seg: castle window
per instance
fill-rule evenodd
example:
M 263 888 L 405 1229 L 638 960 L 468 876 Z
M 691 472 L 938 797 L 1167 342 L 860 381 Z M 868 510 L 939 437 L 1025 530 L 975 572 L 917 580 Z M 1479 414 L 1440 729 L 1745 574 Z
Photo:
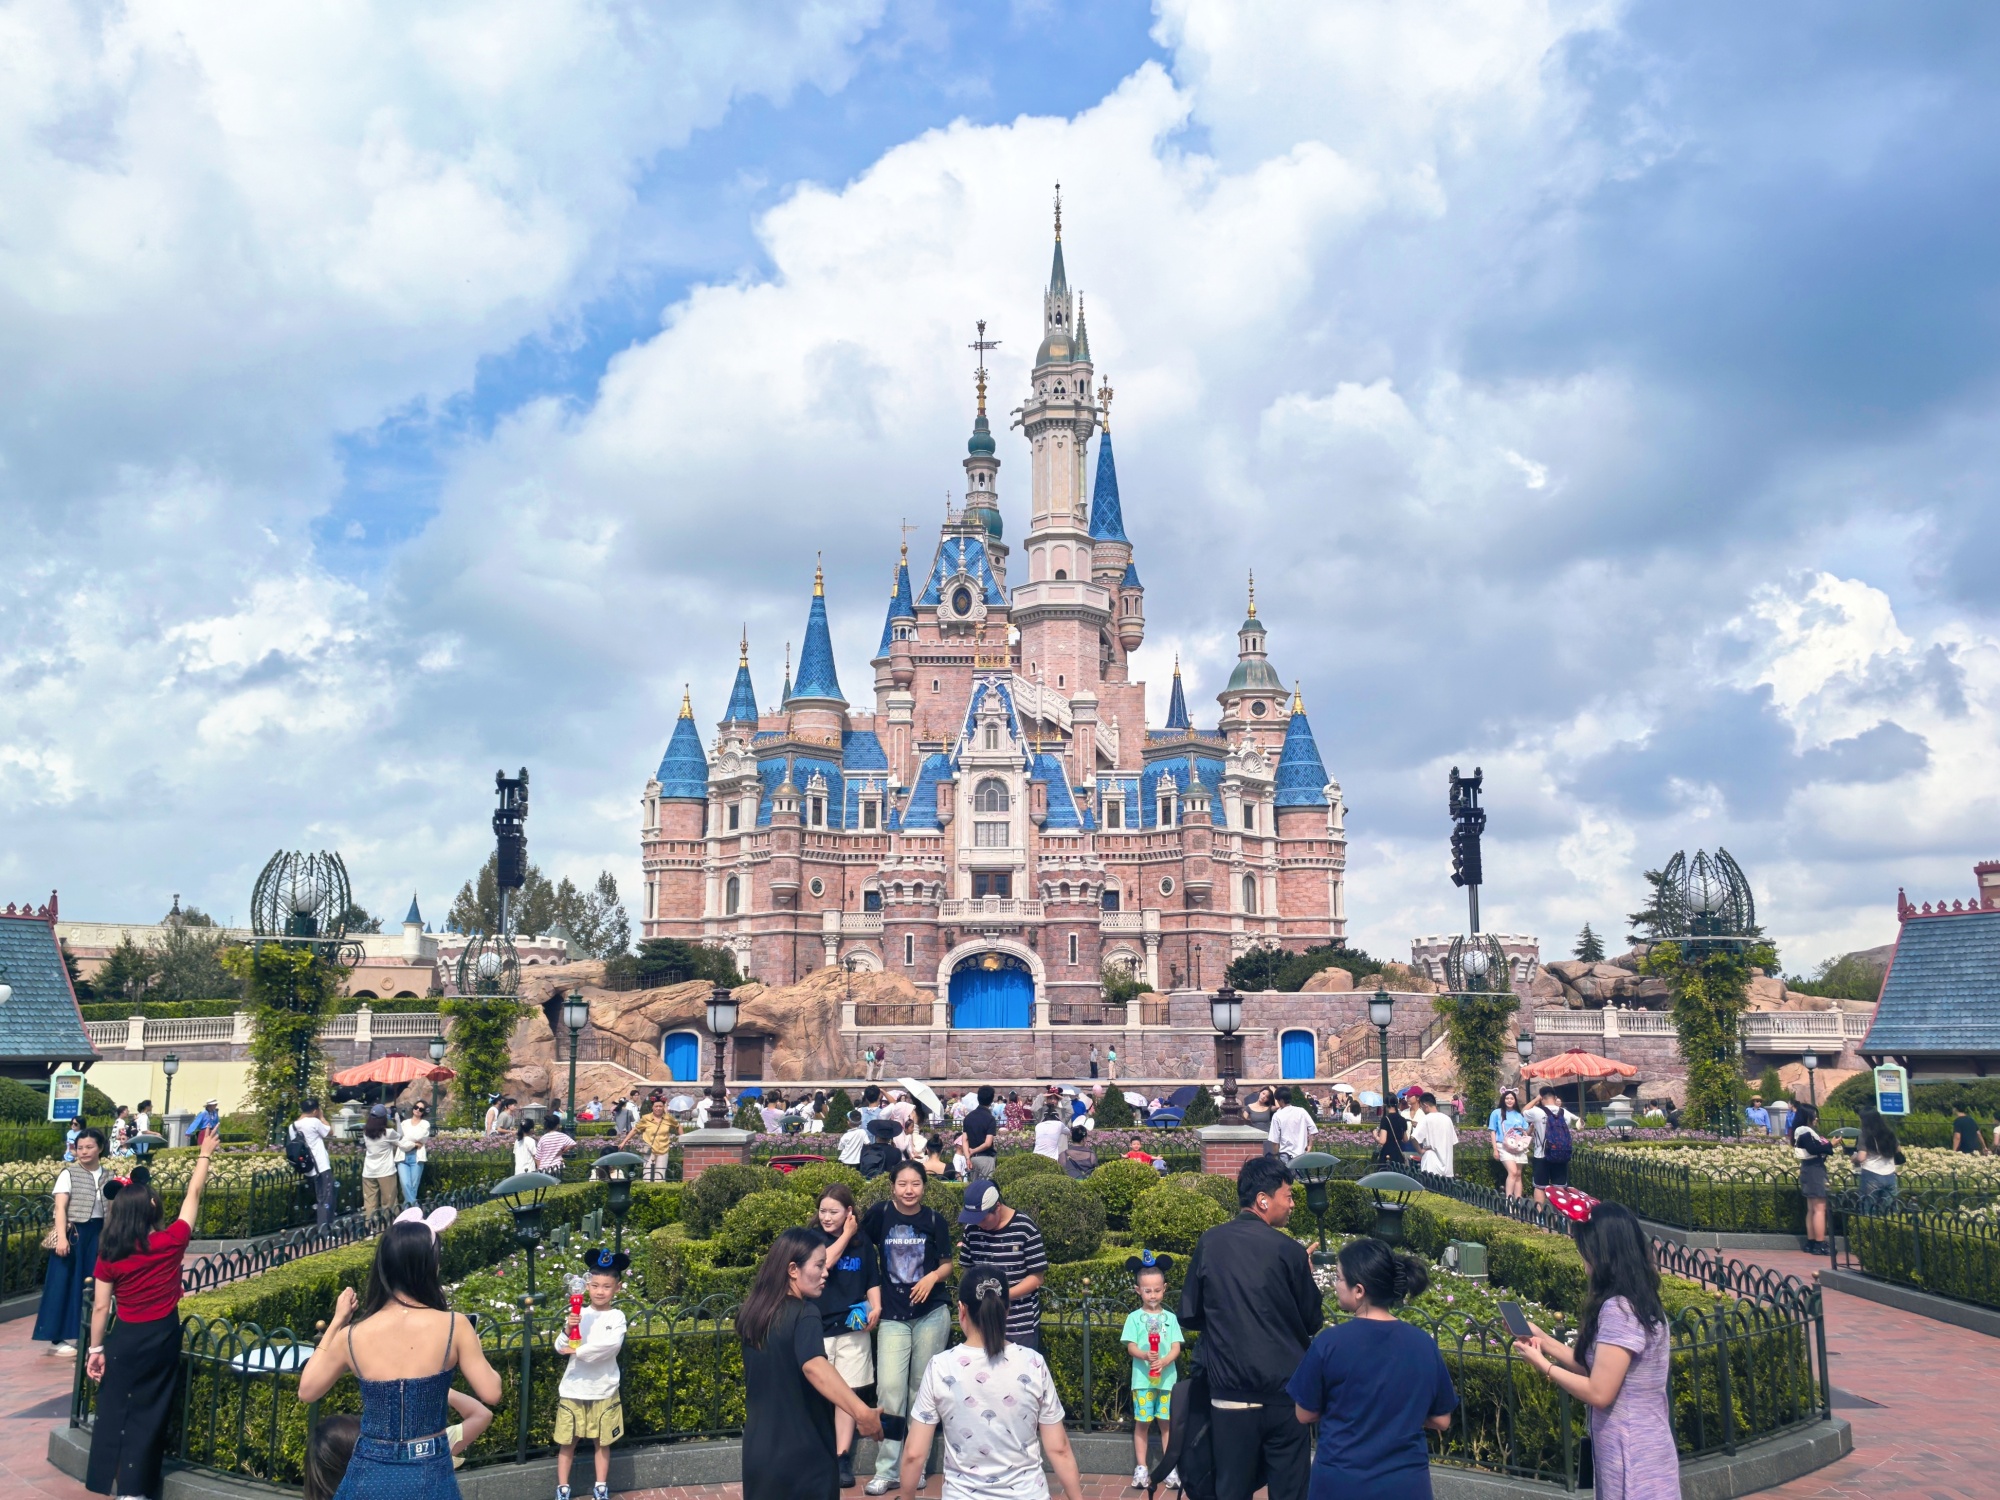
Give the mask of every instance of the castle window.
M 989 723 L 984 726 L 983 737 L 983 748 L 989 751 L 994 751 L 1000 748 L 999 728 L 997 724 Z
M 1059 688 L 1063 687 L 1067 684 L 1064 675 L 1060 673 L 1058 675 L 1058 684 Z M 1057 576 L 1060 577 L 1065 576 L 1059 572 Z
M 1009 795 L 1005 783 L 996 778 L 988 778 L 977 784 L 974 799 L 974 810 L 979 813 L 1006 813 L 1009 809 Z
M 976 822 L 974 843 L 976 847 L 993 848 L 1002 848 L 1007 846 L 1009 825 L 1005 822 Z
M 1254 876 L 1245 875 L 1242 880 L 1242 910 L 1248 914 L 1255 914 L 1258 908 L 1257 883 Z
M 1107 798 L 1104 805 L 1104 825 L 1106 829 L 1113 830 L 1123 829 L 1124 800 L 1121 796 Z
M 1054 577 L 1058 580 L 1065 580 L 1068 576 L 1066 569 L 1058 568 L 1055 572 Z
M 878 913 L 882 910 L 882 895 L 879 889 L 869 889 L 863 891 L 863 912 Z
M 1074 967 L 1078 962 L 1078 938 L 1076 934 L 1072 933 L 1068 935 L 1067 946 L 1068 963 Z
M 973 875 L 973 897 L 980 898 L 990 896 L 1004 898 L 1011 896 L 1011 871 L 976 871 Z
M 1254 803 L 1245 802 L 1243 806 L 1243 827 L 1247 830 L 1256 830 L 1256 807 Z
M 811 826 L 822 828 L 825 824 L 825 799 L 821 797 L 814 797 L 809 799 L 810 819 Z
M 1101 900 L 1101 909 L 1108 912 L 1120 911 L 1121 907 L 1121 893 L 1117 888 L 1107 886 L 1102 893 Z
M 727 879 L 724 889 L 724 914 L 732 916 L 738 914 L 740 903 L 740 883 L 737 877 L 732 876 Z
M 878 815 L 877 804 L 873 800 L 863 801 L 861 808 L 861 825 L 864 830 L 875 830 L 878 825 Z
M 727 830 L 732 831 L 738 831 L 740 823 L 740 805 L 732 803 L 727 807 Z
M 914 935 L 906 934 L 904 938 L 904 962 L 906 966 L 914 966 L 916 962 L 916 944 Z
M 935 693 L 941 691 L 941 680 L 933 678 L 932 691 Z
M 1159 800 L 1157 816 L 1158 825 L 1165 829 L 1174 826 L 1173 808 L 1173 798 L 1163 795 Z
M 815 877 L 809 883 L 809 892 L 816 898 L 824 896 L 825 892 L 825 886 L 822 879 Z

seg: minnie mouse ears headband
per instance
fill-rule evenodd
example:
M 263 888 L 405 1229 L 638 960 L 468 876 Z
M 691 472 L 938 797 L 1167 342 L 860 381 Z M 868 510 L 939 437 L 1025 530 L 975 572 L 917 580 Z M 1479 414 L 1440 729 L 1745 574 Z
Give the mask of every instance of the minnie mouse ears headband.
M 1149 1249 L 1145 1249 L 1140 1254 L 1127 1259 L 1126 1269 L 1135 1275 L 1145 1270 L 1158 1270 L 1164 1274 L 1171 1271 L 1174 1263 L 1173 1256 L 1166 1254 L 1157 1254 Z
M 393 1224 L 417 1223 L 430 1230 L 434 1239 L 453 1223 L 458 1216 L 455 1208 L 447 1206 L 438 1208 L 425 1215 L 420 1208 L 411 1205 L 396 1217 Z
M 1580 1190 L 1563 1185 L 1553 1185 L 1546 1190 L 1549 1205 L 1576 1223 L 1584 1223 L 1590 1220 L 1599 1200 Z
M 583 1258 L 586 1268 L 593 1273 L 621 1276 L 630 1264 L 630 1257 L 624 1253 L 598 1248 L 587 1252 Z
M 134 1185 L 144 1186 L 150 1182 L 150 1170 L 142 1165 L 136 1167 L 126 1176 L 106 1179 L 101 1190 L 101 1196 L 108 1201 L 115 1198 L 120 1192 Z

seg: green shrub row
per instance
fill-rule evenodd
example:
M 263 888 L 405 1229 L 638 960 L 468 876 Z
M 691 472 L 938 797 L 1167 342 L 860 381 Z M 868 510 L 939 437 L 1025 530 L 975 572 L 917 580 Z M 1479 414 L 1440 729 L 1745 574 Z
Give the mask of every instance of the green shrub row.
M 2000 1308 L 2000 1228 L 1991 1220 L 1944 1213 L 1848 1213 L 1843 1216 L 1847 1245 L 1869 1275 L 1983 1306 Z

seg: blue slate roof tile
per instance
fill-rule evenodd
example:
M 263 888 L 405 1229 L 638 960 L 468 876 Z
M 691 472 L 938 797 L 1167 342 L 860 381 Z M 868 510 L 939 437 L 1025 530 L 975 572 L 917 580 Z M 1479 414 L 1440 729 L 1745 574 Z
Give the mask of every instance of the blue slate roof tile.
M 1029 776 L 1031 781 L 1044 781 L 1047 785 L 1047 817 L 1043 828 L 1050 831 L 1073 831 L 1083 827 L 1084 823 L 1068 780 L 1065 766 L 1059 756 L 1045 753 L 1036 753 L 1030 757 Z
M 907 560 L 898 563 L 895 587 L 887 612 L 877 657 L 884 657 L 890 653 L 895 627 L 898 620 L 915 620 Z
M 52 925 L 42 918 L 0 915 L 0 972 L 13 990 L 0 1025 L 0 1062 L 90 1061 L 97 1056 L 87 1036 Z
M 708 767 L 703 747 L 692 716 L 684 715 L 676 721 L 675 729 L 656 773 L 656 778 L 661 784 L 661 797 L 667 800 L 706 800 Z
M 1278 807 L 1311 806 L 1325 807 L 1329 780 L 1303 709 L 1298 707 L 1290 717 L 1276 775 L 1274 805 Z
M 945 754 L 935 753 L 925 759 L 898 821 L 898 828 L 905 831 L 940 831 L 943 826 L 938 818 L 937 797 L 937 783 L 952 779 L 953 771 L 949 758 Z
M 1903 921 L 1873 1024 L 1862 1046 L 1866 1052 L 1895 1054 L 2000 1052 L 2000 910 L 1982 910 L 1938 916 L 1916 916 Z
M 933 606 L 940 602 L 942 589 L 946 581 L 962 571 L 972 578 L 982 590 L 984 601 L 989 607 L 1005 605 L 1006 601 L 993 572 L 983 543 L 975 537 L 948 537 L 942 541 L 925 587 L 917 602 Z
M 1093 540 L 1120 542 L 1128 542 L 1122 520 L 1122 512 L 1111 437 L 1108 430 L 1101 435 L 1092 502 L 1090 527 Z
M 838 680 L 830 638 L 825 599 L 817 590 L 812 599 L 805 636 L 801 651 L 796 679 L 791 685 L 789 699 L 814 698 L 845 702 Z

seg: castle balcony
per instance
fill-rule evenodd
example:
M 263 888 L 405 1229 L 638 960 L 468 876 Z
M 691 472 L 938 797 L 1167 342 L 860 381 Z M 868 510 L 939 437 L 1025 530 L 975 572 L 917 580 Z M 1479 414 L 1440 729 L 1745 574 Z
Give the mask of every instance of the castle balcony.
M 980 927 L 1005 925 L 1038 924 L 1045 920 L 1044 903 L 1040 900 L 987 896 L 967 899 L 947 899 L 940 903 L 940 921 L 949 924 Z
M 878 912 L 827 911 L 822 913 L 823 931 L 829 935 L 837 934 L 848 935 L 880 934 L 883 930 L 883 914 Z

